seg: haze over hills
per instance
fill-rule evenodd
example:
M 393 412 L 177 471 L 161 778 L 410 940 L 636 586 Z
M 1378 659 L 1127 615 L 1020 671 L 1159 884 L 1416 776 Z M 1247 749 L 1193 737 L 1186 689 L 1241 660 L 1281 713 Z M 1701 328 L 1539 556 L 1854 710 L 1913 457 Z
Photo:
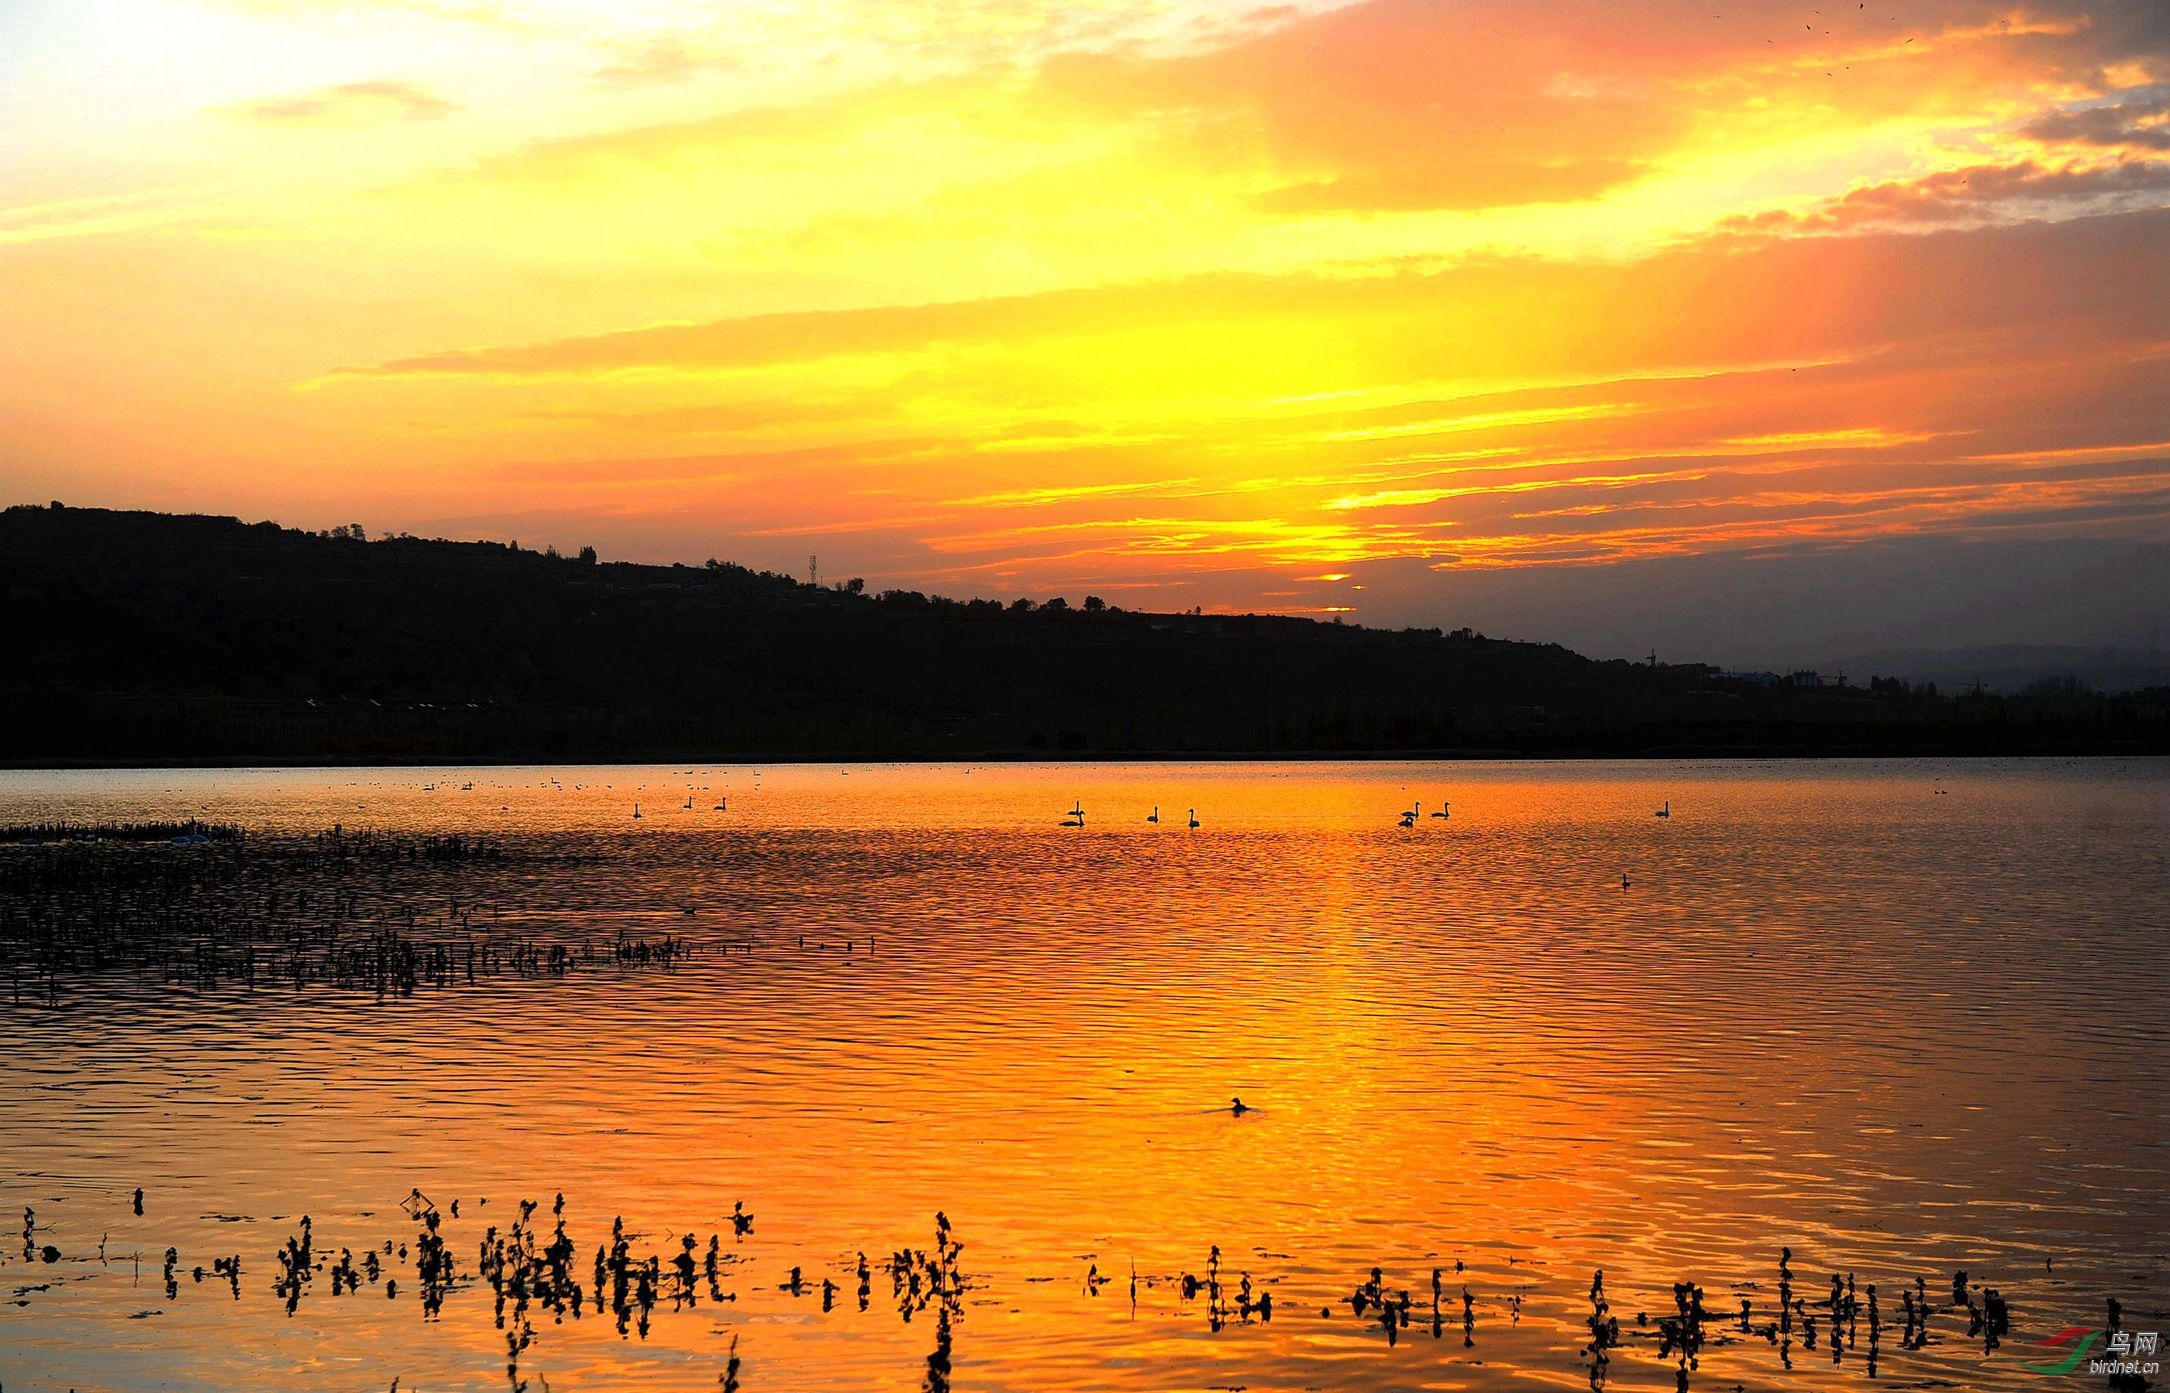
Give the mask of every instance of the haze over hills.
M 1889 681 L 1847 687 L 1724 678 L 1705 665 L 1591 661 L 1554 644 L 1501 641 L 1464 630 L 1380 630 L 1281 616 L 1129 613 L 1084 596 L 1007 604 L 810 583 L 727 564 L 637 565 L 467 542 L 312 533 L 226 518 L 54 507 L 0 512 L 0 588 L 9 616 L 10 660 L 0 676 L 0 758 L 14 763 L 523 759 L 1458 752 L 1541 753 L 2145 750 L 2166 748 L 2165 692 L 2110 699 L 2072 688 L 2023 699 L 1954 696 Z
M 1440 584 L 1443 573 L 1418 562 L 1366 569 L 1359 609 L 1365 623 L 1435 623 L 1442 613 L 1490 633 L 1555 640 L 1592 657 L 1667 657 L 1711 662 L 1723 668 L 1815 666 L 1864 684 L 1873 675 L 1971 685 L 1977 676 L 2012 691 L 2035 677 L 2073 673 L 2093 683 L 2100 662 L 2044 652 L 2045 667 L 2003 686 L 1974 669 L 1976 652 L 2001 648 L 2165 650 L 2162 597 L 2170 594 L 2170 541 L 2126 537 L 1970 538 L 1911 536 L 1833 544 L 1815 541 L 1783 542 L 1741 551 L 1573 565 L 1454 569 L 1449 587 Z M 1936 656 L 1964 649 L 1951 669 Z
M 1829 659 L 1821 665 L 1824 671 L 1884 674 L 1916 684 L 1933 683 L 1946 690 L 1962 691 L 1978 683 L 1991 692 L 2016 693 L 2045 682 L 2074 681 L 2091 690 L 2114 694 L 2170 686 L 2170 651 L 2155 647 L 2104 645 L 2002 644 L 1925 650 L 1884 650 Z

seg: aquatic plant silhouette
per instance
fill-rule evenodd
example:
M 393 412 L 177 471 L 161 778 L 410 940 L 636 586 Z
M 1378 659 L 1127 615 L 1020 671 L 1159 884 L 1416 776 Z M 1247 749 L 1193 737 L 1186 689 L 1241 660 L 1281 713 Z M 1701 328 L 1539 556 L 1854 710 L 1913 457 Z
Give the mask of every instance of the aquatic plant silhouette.
M 238 825 L 190 820 L 178 821 L 72 823 L 65 821 L 0 825 L 0 843 L 33 844 L 52 842 L 94 843 L 99 842 L 171 842 L 185 838 L 192 843 L 239 840 L 244 834 Z
M 313 1217 L 302 1214 L 274 1251 L 270 1292 L 288 1317 L 327 1287 L 331 1298 L 352 1298 L 381 1285 L 384 1300 L 409 1297 L 424 1323 L 445 1320 L 455 1292 L 487 1290 L 493 1324 L 503 1340 L 508 1387 L 525 1389 L 534 1346 L 547 1330 L 607 1308 L 620 1338 L 647 1340 L 659 1319 L 738 1299 L 721 1281 L 738 1255 L 724 1250 L 720 1236 L 673 1226 L 660 1235 L 660 1251 L 640 1251 L 645 1241 L 617 1216 L 584 1275 L 564 1196 L 515 1202 L 510 1221 L 475 1222 L 472 1271 L 459 1270 L 443 1210 L 416 1188 L 399 1207 L 412 1226 L 404 1238 L 325 1242 Z M 1799 1298 L 1788 1247 L 1779 1258 L 1779 1311 L 1760 1315 L 1751 1297 L 1739 1294 L 1737 1313 L 1713 1314 L 1703 1286 L 1689 1279 L 1672 1283 L 1670 1313 L 1635 1316 L 1636 1330 L 1624 1336 L 1601 1269 L 1589 1281 L 1582 1350 L 1590 1389 L 1603 1390 L 1620 1360 L 1639 1347 L 1671 1365 L 1675 1388 L 1686 1389 L 1710 1352 L 1747 1336 L 1791 1369 L 1793 1334 L 1835 1366 L 1859 1351 L 1868 1377 L 1883 1378 L 1889 1358 L 1880 1285 L 1834 1271 L 1812 1306 Z M 962 1267 L 965 1247 L 945 1211 L 935 1213 L 931 1246 L 898 1248 L 880 1265 L 858 1251 L 845 1268 L 791 1265 L 776 1290 L 827 1320 L 869 1308 L 877 1267 L 887 1266 L 894 1309 L 905 1324 L 929 1314 L 935 1327 L 921 1382 L 925 1390 L 950 1390 L 967 1297 L 979 1284 Z M 1173 1284 L 1184 1302 L 1201 1301 L 1210 1332 L 1275 1318 L 1274 1293 L 1211 1244 L 1202 1270 L 1146 1282 Z M 1341 1301 L 1392 1350 L 1413 1324 L 1413 1294 L 1389 1284 L 1386 1267 L 1376 1265 Z M 1962 1271 L 1951 1286 L 1985 1355 L 2010 1338 L 2014 1312 L 2002 1287 L 1975 1284 Z M 1430 1268 L 1430 1333 L 1443 1340 L 1458 1294 L 1463 1350 L 1474 1349 L 1479 1299 L 1473 1280 L 1450 1284 L 1443 1264 Z M 185 1270 L 177 1247 L 166 1247 L 159 1276 L 168 1303 L 181 1299 L 184 1271 L 193 1285 L 222 1280 L 236 1302 L 245 1297 L 239 1253 Z M 1901 1283 L 1898 1350 L 1913 1351 L 1928 1343 L 1932 1312 L 1923 1275 Z M 62 1261 L 26 1204 L 20 1262 Z M 738 1333 L 734 1332 L 718 1387 L 737 1390 L 743 1371 Z M 1117 1279 L 1092 1262 L 1085 1273 L 1084 1300 Z M 2104 1308 L 2109 1328 L 2120 1328 L 2124 1305 L 2111 1295 Z M 1525 1291 L 1499 1298 L 1512 1320 L 1522 1315 Z M 50 1283 L 19 1288 L 18 1300 L 57 1288 Z M 412 1263 L 405 1292 L 394 1263 Z M 117 1192 L 116 1202 L 135 1208 L 132 1192 Z M 1134 1266 L 1130 1291 L 1135 1304 L 1139 1288 Z M 751 1224 L 744 1200 L 733 1211 Z
M 64 976 L 123 970 L 170 983 L 301 988 L 318 984 L 394 997 L 501 977 L 554 978 L 580 971 L 673 969 L 696 950 L 694 940 L 678 934 L 636 935 L 624 930 L 599 944 L 586 934 L 506 930 L 500 915 L 522 869 L 571 864 L 542 852 L 511 856 L 496 842 L 457 835 L 422 836 L 335 827 L 309 837 L 232 835 L 189 849 L 144 844 L 146 838 L 50 843 L 0 854 L 0 947 L 14 1003 L 23 1004 L 26 984 L 56 1006 Z
M 1589 1385 L 1594 1391 L 1604 1386 L 1609 1370 L 1611 1351 L 1620 1345 L 1621 1336 L 1618 1318 L 1612 1314 L 1604 1289 L 1604 1272 L 1600 1269 L 1595 1272 L 1588 1295 L 1590 1310 L 1585 1323 L 1591 1335 L 1583 1351 L 1590 1357 Z

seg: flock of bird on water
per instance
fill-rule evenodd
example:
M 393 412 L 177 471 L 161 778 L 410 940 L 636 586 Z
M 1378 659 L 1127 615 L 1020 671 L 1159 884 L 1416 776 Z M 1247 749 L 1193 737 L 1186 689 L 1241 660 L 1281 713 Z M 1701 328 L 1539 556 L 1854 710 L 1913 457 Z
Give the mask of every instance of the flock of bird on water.
M 476 873 L 536 866 L 571 867 L 581 856 L 522 849 L 509 857 L 504 844 L 489 837 L 333 827 L 310 836 L 248 836 L 237 825 L 190 820 L 80 825 L 54 821 L 0 828 L 0 845 L 57 848 L 64 854 L 0 857 L 0 945 L 10 1001 L 41 998 L 57 1008 L 63 975 L 121 968 L 195 986 L 318 983 L 406 996 L 423 987 L 473 985 L 487 977 L 560 977 L 601 967 L 669 970 L 702 949 L 752 953 L 756 942 L 747 935 L 719 939 L 619 931 L 614 939 L 527 930 L 503 921 L 505 904 Z M 139 857 L 124 848 L 163 841 L 201 854 Z M 1088 816 L 1080 799 L 1061 817 L 1060 827 L 1082 830 Z M 858 940 L 809 944 L 802 934 L 799 949 L 857 951 Z M 1397 814 L 1402 829 L 1415 828 L 1424 814 L 1421 802 Z M 122 847 L 111 855 L 78 855 L 85 844 Z M 1190 830 L 1203 826 L 1195 806 L 1182 819 Z M 1450 819 L 1452 804 L 1443 802 L 1429 818 Z M 1143 820 L 1157 826 L 1163 814 L 1156 803 Z M 711 811 L 727 812 L 729 802 L 718 792 Z M 552 777 L 543 786 L 563 793 L 567 786 Z M 1654 816 L 1671 818 L 1669 800 Z M 697 807 L 690 791 L 681 809 Z
M 1070 828 L 1083 828 L 1086 824 L 1086 813 L 1080 801 L 1074 801 L 1072 808 L 1063 814 L 1058 826 Z M 1399 826 L 1405 829 L 1414 828 L 1422 817 L 1422 806 L 1420 801 L 1398 815 Z M 1451 818 L 1451 803 L 1444 802 L 1429 816 L 1435 819 Z M 1162 820 L 1159 805 L 1155 804 L 1143 821 L 1157 826 Z M 1203 827 L 1193 806 L 1187 812 L 1187 827 L 1193 830 Z M 1653 815 L 1663 820 L 1671 817 L 1668 799 Z M 645 820 L 641 805 L 636 801 L 632 806 L 631 819 Z M 710 809 L 717 812 L 727 811 L 727 799 L 721 798 Z M 682 806 L 682 810 L 694 810 L 694 801 L 690 796 Z M 432 791 L 428 785 L 424 791 Z
M 1066 828 L 1082 828 L 1086 826 L 1086 812 L 1080 800 L 1074 800 L 1072 808 L 1063 813 L 1057 825 Z M 1425 816 L 1420 801 L 1397 814 L 1398 825 L 1405 830 L 1415 828 Z M 1203 825 L 1194 806 L 1186 811 L 1185 823 L 1190 830 L 1199 830 Z M 1430 819 L 1451 819 L 1451 802 L 1443 801 L 1438 808 L 1429 814 Z M 1162 822 L 1160 805 L 1154 804 L 1143 820 L 1146 824 L 1157 825 Z M 1670 803 L 1667 799 L 1652 815 L 1659 819 L 1671 818 Z M 722 813 L 728 810 L 728 797 L 719 796 L 709 811 Z M 634 801 L 630 816 L 632 820 L 646 820 L 640 802 Z M 695 811 L 695 800 L 690 794 L 679 808 L 684 811 Z M 423 785 L 423 792 L 435 791 L 435 785 Z M 554 779 L 548 783 L 562 790 L 562 786 Z M 462 787 L 470 791 L 474 786 L 469 782 Z
M 1424 817 L 1421 800 L 1397 815 L 1398 826 L 1405 831 L 1415 829 Z M 1086 814 L 1079 799 L 1064 815 L 1058 825 L 1065 828 L 1083 828 L 1086 824 Z M 1442 801 L 1439 807 L 1428 815 L 1431 819 L 1451 820 L 1451 801 Z M 1668 820 L 1672 817 L 1669 798 L 1652 814 L 1655 818 Z M 1194 807 L 1188 810 L 1187 825 L 1193 831 L 1202 826 Z M 1159 805 L 1155 804 L 1144 820 L 1148 824 L 1159 824 L 1161 820 Z M 1623 872 L 1619 886 L 1624 893 L 1631 887 L 1630 877 Z M 639 818 L 641 814 L 637 803 L 632 816 Z M 1242 1110 L 1238 1099 L 1238 1113 Z M 719 802 L 717 810 L 723 810 Z
M 1421 800 L 1397 815 L 1398 825 L 1405 830 L 1415 828 L 1424 816 Z M 1072 808 L 1064 814 L 1058 826 L 1081 828 L 1085 826 L 1086 813 L 1080 801 L 1075 801 Z M 1451 802 L 1443 801 L 1438 808 L 1429 814 L 1431 819 L 1451 819 Z M 1194 830 L 1202 826 L 1194 807 L 1188 810 L 1187 826 Z M 1160 809 L 1157 803 L 1143 821 L 1156 825 L 1161 822 Z M 1652 816 L 1661 819 L 1671 818 L 1670 804 L 1668 799 Z M 637 803 L 634 816 L 640 816 Z

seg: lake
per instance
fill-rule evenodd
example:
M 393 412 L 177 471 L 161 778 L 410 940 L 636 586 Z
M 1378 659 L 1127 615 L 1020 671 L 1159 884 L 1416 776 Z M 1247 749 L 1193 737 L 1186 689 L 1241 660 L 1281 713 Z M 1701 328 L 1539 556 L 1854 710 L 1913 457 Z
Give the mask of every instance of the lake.
M 2122 1306 L 2127 1331 L 2169 1329 L 2170 767 L 2159 761 L 836 765 L 0 773 L 0 823 L 201 819 L 241 825 L 244 843 L 0 846 L 0 877 L 91 865 L 229 876 L 219 913 L 267 925 L 252 977 L 114 958 L 42 972 L 6 926 L 31 911 L 0 892 L 0 1388 L 27 1390 L 306 1389 L 976 1389 L 2041 1388 L 2072 1347 L 2032 1344 Z M 282 914 L 511 951 L 403 992 L 283 970 L 275 941 Z M 583 1314 L 502 1304 L 486 1273 L 486 1235 L 552 1237 L 561 1193 Z M 620 1325 L 588 1278 L 619 1217 L 633 1265 L 660 1258 L 652 1311 Z M 422 1203 L 433 1206 L 455 1274 L 434 1316 L 421 1302 Z M 305 840 L 333 826 L 385 839 L 386 855 L 329 860 Z M 309 1215 L 310 1276 L 289 1281 L 278 1257 Z M 399 855 L 449 836 L 481 840 L 488 857 Z M 687 1304 L 674 1263 L 690 1234 L 702 1270 Z M 382 1269 L 334 1295 L 341 1250 Z M 938 1212 L 962 1247 L 936 1253 Z M 673 945 L 645 963 L 616 945 Z

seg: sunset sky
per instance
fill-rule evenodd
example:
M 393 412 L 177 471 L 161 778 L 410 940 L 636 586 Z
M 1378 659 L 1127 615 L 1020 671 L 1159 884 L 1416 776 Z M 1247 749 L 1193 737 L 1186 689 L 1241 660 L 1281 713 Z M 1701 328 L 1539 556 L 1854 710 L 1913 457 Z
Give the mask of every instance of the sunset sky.
M 0 499 L 192 510 L 577 547 L 635 560 L 726 560 L 954 594 L 1103 596 L 1126 607 L 1266 609 L 1480 628 L 1628 653 L 1654 643 L 1739 662 L 1896 642 L 2153 640 L 2170 497 L 2170 4 L 2120 3 L 1361 0 L 1343 5 L 1065 0 L 15 0 L 0 7 Z

